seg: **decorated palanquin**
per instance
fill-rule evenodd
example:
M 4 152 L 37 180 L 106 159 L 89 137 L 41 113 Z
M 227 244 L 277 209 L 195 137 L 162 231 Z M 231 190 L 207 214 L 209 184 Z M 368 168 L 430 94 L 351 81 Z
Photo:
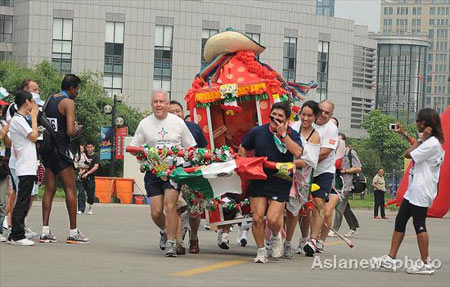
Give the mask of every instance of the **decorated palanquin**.
M 247 132 L 254 126 L 268 123 L 271 105 L 276 102 L 283 101 L 289 101 L 294 102 L 295 99 L 302 99 L 301 95 L 311 88 L 315 87 L 313 83 L 309 84 L 302 84 L 288 83 L 274 70 L 269 66 L 259 61 L 257 56 L 263 52 L 265 48 L 245 35 L 235 31 L 229 30 L 214 35 L 206 42 L 204 50 L 204 57 L 208 64 L 196 77 L 185 97 L 192 118 L 199 124 L 211 147 L 220 147 L 224 145 L 230 146 L 236 150 Z
M 153 173 L 164 180 L 171 180 L 181 185 L 190 213 L 205 213 L 206 218 L 212 229 L 222 225 L 251 221 L 249 203 L 245 195 L 246 180 L 263 180 L 267 178 L 262 168 L 278 169 L 278 176 L 289 179 L 295 169 L 293 163 L 282 163 L 268 162 L 266 158 L 257 158 L 248 153 L 246 158 L 239 158 L 236 153 L 245 135 L 255 126 L 268 123 L 271 106 L 276 102 L 287 101 L 293 104 L 296 100 L 301 101 L 308 90 L 316 87 L 314 82 L 307 84 L 288 83 L 272 68 L 258 60 L 258 56 L 265 48 L 245 35 L 228 29 L 211 37 L 205 44 L 204 57 L 208 64 L 195 78 L 185 97 L 192 120 L 200 126 L 209 144 L 207 149 L 191 148 L 185 150 L 174 147 L 158 149 L 149 146 L 137 147 L 127 147 L 127 151 L 133 152 L 141 163 L 141 168 Z M 190 167 L 186 168 L 180 167 L 180 160 Z

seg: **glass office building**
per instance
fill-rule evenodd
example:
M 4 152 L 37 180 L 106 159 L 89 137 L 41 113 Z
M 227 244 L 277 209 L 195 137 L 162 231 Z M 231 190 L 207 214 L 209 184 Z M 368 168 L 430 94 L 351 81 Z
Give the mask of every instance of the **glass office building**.
M 406 121 L 409 123 L 413 123 L 418 110 L 424 106 L 424 101 L 426 73 L 426 57 L 430 43 L 425 39 L 407 37 L 385 36 L 374 37 L 378 42 L 377 47 L 377 71 L 376 94 L 376 108 L 380 109 L 385 113 Z

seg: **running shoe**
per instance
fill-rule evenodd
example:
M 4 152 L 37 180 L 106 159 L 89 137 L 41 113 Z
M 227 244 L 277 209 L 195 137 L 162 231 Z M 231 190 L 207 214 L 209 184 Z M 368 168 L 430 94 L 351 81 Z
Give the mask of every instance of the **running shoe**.
M 271 240 L 272 252 L 272 257 L 275 258 L 280 258 L 283 254 L 283 249 L 281 233 L 280 233 L 276 236 L 272 236 Z
M 53 235 L 51 231 L 47 232 L 49 233 L 42 233 L 39 240 L 41 244 L 42 243 L 56 243 L 57 241 L 56 237 Z
M 296 253 L 298 254 L 302 254 L 304 253 L 303 249 L 307 242 L 308 242 L 308 238 L 305 238 L 301 237 L 299 241 L 298 247 Z
M 284 243 L 284 257 L 288 259 L 293 259 L 294 254 L 294 250 L 291 244 L 286 244 L 286 240 Z
M 93 205 L 89 204 L 88 207 L 87 215 L 92 215 L 93 213 Z
M 350 231 L 346 234 L 343 236 L 348 237 L 357 237 L 358 235 L 358 234 L 357 230 L 352 230 L 351 228 Z
M 319 240 L 316 241 L 316 253 L 323 253 L 324 251 L 324 243 L 323 241 L 319 239 Z
M 165 232 L 160 231 L 160 240 L 159 245 L 160 249 L 164 251 L 166 248 L 167 237 L 167 233 Z
M 36 243 L 35 242 L 29 239 L 25 238 L 15 241 L 17 240 L 11 240 L 7 241 L 7 243 L 12 245 L 27 246 L 32 246 Z
M 268 254 L 266 248 L 259 248 L 257 251 L 257 255 L 254 259 L 254 263 L 267 263 L 268 261 Z
M 247 230 L 243 230 L 242 226 L 240 226 L 238 227 L 237 238 L 237 242 L 241 247 L 245 247 L 246 246 L 248 242 L 247 239 L 247 235 L 248 231 Z
M 372 256 L 371 261 L 375 268 L 380 268 L 380 267 L 390 271 L 396 272 L 398 270 L 398 266 L 400 266 L 402 265 L 398 263 L 398 260 L 392 258 L 388 255 L 384 255 L 380 257 L 373 257 Z
M 0 242 L 6 242 L 7 240 L 7 238 L 2 234 L 0 234 Z
M 176 242 L 172 240 L 167 240 L 166 242 L 165 253 L 166 257 L 177 257 L 176 248 Z
M 28 227 L 25 227 L 25 236 L 28 240 L 29 239 L 36 237 L 38 234 L 32 230 Z
M 314 254 L 315 253 L 317 252 L 316 247 L 317 240 L 316 239 L 312 239 L 308 241 L 303 248 L 303 250 L 306 256 L 312 257 Z
M 218 232 L 218 246 L 222 249 L 229 249 L 229 234 L 224 232 Z
M 422 262 L 418 263 L 420 264 L 414 264 L 412 267 L 408 268 L 407 268 L 406 272 L 409 274 L 429 275 L 432 275 L 435 271 L 431 265 L 430 264 L 426 264 Z
M 80 211 L 77 211 L 78 216 L 79 215 L 82 215 L 83 213 L 83 212 L 79 210 Z
M 85 236 L 78 230 L 76 235 L 69 235 L 67 239 L 66 238 L 66 243 L 71 244 L 89 244 L 91 243 L 90 239 Z
M 374 219 L 381 219 L 381 217 L 379 216 L 374 216 Z

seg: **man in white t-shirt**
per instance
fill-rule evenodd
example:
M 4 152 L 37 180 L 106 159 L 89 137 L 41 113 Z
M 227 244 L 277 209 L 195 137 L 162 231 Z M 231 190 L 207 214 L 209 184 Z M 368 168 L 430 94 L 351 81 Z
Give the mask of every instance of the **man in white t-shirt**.
M 313 211 L 311 226 L 311 239 L 305 244 L 304 249 L 306 255 L 311 257 L 315 253 L 323 253 L 323 243 L 319 238 L 319 234 L 322 228 L 324 222 L 323 211 L 324 206 L 329 199 L 329 194 L 331 190 L 336 169 L 335 166 L 335 153 L 338 142 L 338 129 L 330 120 L 333 114 L 334 108 L 334 104 L 328 100 L 323 100 L 320 104 L 321 113 L 313 126 L 320 135 L 320 152 L 317 167 L 314 171 L 314 176 L 313 183 L 319 184 L 320 189 L 311 193 L 315 207 Z
M 169 97 L 168 93 L 162 90 L 154 90 L 151 102 L 153 114 L 142 120 L 139 124 L 130 145 L 133 146 L 141 146 L 145 144 L 156 147 L 161 147 L 182 146 L 186 148 L 191 146 L 195 146 L 196 142 L 183 120 L 177 116 L 169 113 L 170 105 Z M 146 172 L 144 179 L 147 194 L 151 199 L 151 215 L 154 222 L 161 230 L 160 248 L 166 251 L 166 256 L 171 257 L 176 257 L 176 250 L 177 212 L 176 210 L 179 193 L 170 180 L 163 180 L 155 175 L 151 172 Z
M 11 120 L 10 127 L 10 136 L 16 157 L 16 163 L 15 167 L 17 175 L 19 178 L 19 183 L 16 202 L 12 215 L 12 229 L 8 239 L 9 244 L 28 246 L 34 245 L 34 242 L 25 237 L 25 219 L 31 199 L 31 193 L 36 180 L 37 164 L 37 156 L 35 143 L 39 135 L 37 127 L 37 116 L 40 109 L 33 100 L 31 93 L 24 91 L 20 91 L 16 93 L 15 99 L 18 109 Z M 27 114 L 31 116 L 32 125 L 30 126 L 26 118 Z

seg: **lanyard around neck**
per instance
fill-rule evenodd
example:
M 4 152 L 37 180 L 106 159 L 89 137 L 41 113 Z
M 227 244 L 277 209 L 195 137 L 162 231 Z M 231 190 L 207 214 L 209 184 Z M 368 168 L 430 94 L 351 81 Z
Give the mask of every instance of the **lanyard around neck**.
M 65 91 L 61 91 L 58 93 L 66 97 L 67 98 L 69 98 L 69 96 L 67 92 Z

